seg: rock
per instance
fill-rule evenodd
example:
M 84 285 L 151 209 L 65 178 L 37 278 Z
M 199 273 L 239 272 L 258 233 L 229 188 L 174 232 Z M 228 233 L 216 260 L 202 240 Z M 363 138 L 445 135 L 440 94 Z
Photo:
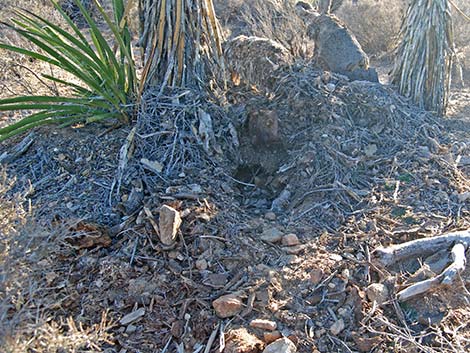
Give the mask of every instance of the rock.
M 204 259 L 198 259 L 197 261 L 196 259 L 195 265 L 198 270 L 203 271 L 207 269 L 208 268 L 208 264 L 206 260 Z
M 284 337 L 280 338 L 275 341 L 271 343 L 264 349 L 263 353 L 293 353 L 297 351 L 297 349 L 293 342 L 289 339 Z
M 155 290 L 158 286 L 155 282 L 151 281 L 147 278 L 137 278 L 135 279 L 130 279 L 128 283 L 128 294 L 133 297 L 137 298 L 141 296 L 150 296 Z
M 276 243 L 281 241 L 282 240 L 283 234 L 281 231 L 276 228 L 269 228 L 264 230 L 261 236 L 261 239 L 266 242 L 272 243 Z
M 181 224 L 181 218 L 179 212 L 173 208 L 164 204 L 160 209 L 159 228 L 160 234 L 160 238 L 161 242 L 165 245 L 172 245 L 176 241 L 177 233 Z
M 389 294 L 387 287 L 383 284 L 379 283 L 373 283 L 367 287 L 366 291 L 368 299 L 372 302 L 376 301 L 375 302 L 380 305 L 387 301 Z
M 329 259 L 333 260 L 331 261 L 339 262 L 343 260 L 343 257 L 341 255 L 333 253 L 332 252 L 329 256 Z
M 184 256 L 178 251 L 173 250 L 168 252 L 168 257 L 175 260 L 182 261 L 184 260 Z
M 325 87 L 328 92 L 332 92 L 335 91 L 336 87 L 336 85 L 332 83 L 327 83 Z
M 276 220 L 277 217 L 275 213 L 270 211 L 271 212 L 267 212 L 265 215 L 265 218 L 268 220 L 272 221 Z
M 133 322 L 141 317 L 145 314 L 145 310 L 144 308 L 140 308 L 126 315 L 120 320 L 120 324 L 124 326 L 129 324 L 132 322 Z
M 263 337 L 265 343 L 269 344 L 273 342 L 282 337 L 281 333 L 280 332 L 276 330 L 277 331 L 268 332 L 264 332 Z
M 300 242 L 296 234 L 291 233 L 284 235 L 282 238 L 282 245 L 289 246 L 295 246 L 300 244 Z
M 440 324 L 445 317 L 445 311 L 430 311 L 428 312 L 423 312 L 419 313 L 418 318 L 418 322 L 423 325 L 430 326 L 436 326 Z
M 272 201 L 271 209 L 275 211 L 280 212 L 284 210 L 289 204 L 292 194 L 289 190 L 287 185 L 286 188 L 281 192 L 277 198 Z
M 137 326 L 131 324 L 129 325 L 128 325 L 125 332 L 129 334 L 129 333 L 133 333 L 137 330 Z
M 215 300 L 214 300 L 212 304 L 215 310 L 217 316 L 221 318 L 226 318 L 234 316 L 240 312 L 242 308 L 243 304 L 240 298 L 233 294 L 227 294 L 229 295 L 224 295 Z
M 252 327 L 270 331 L 272 331 L 276 330 L 277 326 L 277 323 L 273 321 L 261 319 L 255 319 L 250 322 L 250 326 Z
M 318 268 L 314 268 L 310 273 L 310 281 L 315 285 L 319 284 L 322 279 L 323 275 L 324 274 L 322 269 Z
M 296 255 L 303 251 L 305 247 L 303 246 L 305 245 L 296 245 L 294 246 L 286 246 L 282 248 L 287 254 Z
M 247 332 L 246 328 L 239 328 L 241 329 L 232 330 L 228 332 L 225 342 L 225 346 L 224 353 L 257 353 L 261 351 L 264 347 L 264 343 L 255 336 Z
M 330 331 L 332 335 L 337 336 L 345 327 L 344 321 L 343 319 L 339 319 L 330 327 Z
M 228 280 L 228 274 L 224 273 L 212 273 L 208 274 L 206 279 L 202 282 L 206 285 L 208 285 L 214 288 L 222 288 L 227 284 Z

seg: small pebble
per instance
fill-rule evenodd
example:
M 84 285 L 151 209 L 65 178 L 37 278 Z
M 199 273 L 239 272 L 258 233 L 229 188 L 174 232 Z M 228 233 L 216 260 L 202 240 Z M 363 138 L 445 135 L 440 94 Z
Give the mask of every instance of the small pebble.
M 379 306 L 388 300 L 389 293 L 387 288 L 384 284 L 378 283 L 374 283 L 370 285 L 369 285 L 366 290 L 367 296 L 370 301 L 373 302 L 375 301 Z
M 339 319 L 330 327 L 330 331 L 332 335 L 337 336 L 345 327 L 344 321 L 343 319 Z
M 265 218 L 268 220 L 272 221 L 276 220 L 277 217 L 275 213 L 273 212 L 268 212 L 265 214 Z
M 332 92 L 336 89 L 336 88 L 335 84 L 331 83 L 327 83 L 325 87 L 327 91 Z
M 295 246 L 300 244 L 300 242 L 296 234 L 290 233 L 291 234 L 287 234 L 282 237 L 282 245 L 287 246 Z
M 208 268 L 208 264 L 206 260 L 204 259 L 197 259 L 195 263 L 196 268 L 200 271 L 204 271 Z
M 264 242 L 275 243 L 281 241 L 283 234 L 281 231 L 276 228 L 269 228 L 264 230 L 261 236 L 261 240 L 266 241 Z
M 265 343 L 269 344 L 273 342 L 282 337 L 282 336 L 280 332 L 276 330 L 277 331 L 268 332 L 264 332 L 263 334 L 263 338 Z
M 294 353 L 298 350 L 297 349 L 293 342 L 289 339 L 285 337 L 281 338 L 280 338 L 275 341 L 271 343 L 264 349 L 263 353 Z
M 234 316 L 242 310 L 243 304 L 240 298 L 233 294 L 227 294 L 229 295 L 224 295 L 213 301 L 212 304 L 215 310 L 217 316 L 221 318 L 226 318 Z
M 322 269 L 318 268 L 314 268 L 310 273 L 310 281 L 315 285 L 317 285 L 322 280 L 323 274 L 324 274 Z
M 261 319 L 255 319 L 250 322 L 250 326 L 256 328 L 272 331 L 276 330 L 277 327 L 277 323 L 273 321 Z
M 132 333 L 136 331 L 137 330 L 137 326 L 131 324 L 129 325 L 128 325 L 125 332 L 128 333 Z

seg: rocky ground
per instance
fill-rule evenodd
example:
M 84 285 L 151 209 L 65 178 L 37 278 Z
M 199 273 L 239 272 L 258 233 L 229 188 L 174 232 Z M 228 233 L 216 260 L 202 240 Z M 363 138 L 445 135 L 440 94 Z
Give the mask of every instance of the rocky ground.
M 419 110 L 386 85 L 356 82 L 300 64 L 276 72 L 277 83 L 268 94 L 244 85 L 229 87 L 223 105 L 189 90 L 168 90 L 163 97 L 147 94 L 136 122 L 135 138 L 127 146 L 132 156 L 123 168 L 120 151 L 131 131 L 130 127 L 108 130 L 99 124 L 58 130 L 43 128 L 0 145 L 2 172 L 0 222 L 1 244 L 0 334 L 6 352 L 238 352 L 452 352 L 469 350 L 468 309 L 470 274 L 466 269 L 453 284 L 402 302 L 396 299 L 399 290 L 434 275 L 432 266 L 447 254 L 423 255 L 386 268 L 376 260 L 375 248 L 469 228 L 470 109 L 468 89 L 453 90 L 446 119 Z M 275 116 L 277 127 L 264 144 L 253 128 L 252 119 L 270 119 Z M 24 150 L 16 148 L 26 137 L 30 142 Z

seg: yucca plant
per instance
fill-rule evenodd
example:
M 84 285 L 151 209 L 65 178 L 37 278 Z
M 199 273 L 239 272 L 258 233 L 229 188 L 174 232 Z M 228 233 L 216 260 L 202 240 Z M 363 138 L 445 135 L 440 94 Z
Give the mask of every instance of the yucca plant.
M 447 106 L 450 87 L 450 74 L 454 52 L 452 19 L 448 0 L 412 0 L 407 11 L 400 30 L 400 42 L 397 48 L 395 63 L 392 73 L 392 82 L 397 85 L 401 94 L 412 99 L 419 107 L 435 112 L 440 115 L 444 114 Z
M 27 10 L 17 10 L 16 15 L 11 24 L 2 23 L 36 46 L 37 50 L 24 49 L 18 46 L 0 43 L 0 48 L 25 55 L 31 58 L 48 63 L 65 71 L 72 76 L 72 80 L 63 80 L 44 73 L 41 75 L 46 79 L 63 85 L 71 89 L 72 94 L 68 96 L 18 96 L 0 100 L 0 111 L 28 110 L 33 113 L 19 121 L 0 129 L 0 142 L 8 138 L 40 125 L 53 124 L 65 126 L 77 123 L 86 123 L 114 118 L 123 123 L 127 123 L 132 112 L 138 86 L 135 65 L 132 54 L 131 39 L 126 20 L 129 6 L 125 7 L 123 0 L 112 0 L 114 19 L 109 17 L 97 0 L 93 0 L 112 34 L 112 44 L 105 39 L 97 24 L 79 0 L 74 0 L 81 12 L 89 27 L 89 40 L 81 31 L 55 0 L 51 0 L 53 5 L 67 23 L 69 28 L 65 29 Z

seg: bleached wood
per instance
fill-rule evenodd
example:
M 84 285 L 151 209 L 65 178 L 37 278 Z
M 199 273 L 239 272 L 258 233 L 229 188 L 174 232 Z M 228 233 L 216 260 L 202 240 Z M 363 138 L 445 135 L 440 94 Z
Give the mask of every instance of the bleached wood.
M 383 266 L 389 266 L 397 262 L 413 257 L 422 257 L 427 256 L 443 248 L 448 248 L 453 244 L 457 243 L 464 244 L 465 248 L 470 242 L 470 230 L 463 230 L 465 231 L 460 231 L 448 233 L 438 236 L 427 238 L 419 239 L 400 244 L 394 245 L 384 248 L 378 248 L 373 252 L 376 258 Z
M 457 274 L 465 269 L 466 261 L 465 254 L 466 244 L 458 243 L 453 246 L 451 253 L 454 261 L 440 274 L 433 278 L 418 282 L 399 292 L 397 295 L 398 301 L 406 301 L 418 295 L 429 291 L 442 285 L 450 285 L 454 280 Z

